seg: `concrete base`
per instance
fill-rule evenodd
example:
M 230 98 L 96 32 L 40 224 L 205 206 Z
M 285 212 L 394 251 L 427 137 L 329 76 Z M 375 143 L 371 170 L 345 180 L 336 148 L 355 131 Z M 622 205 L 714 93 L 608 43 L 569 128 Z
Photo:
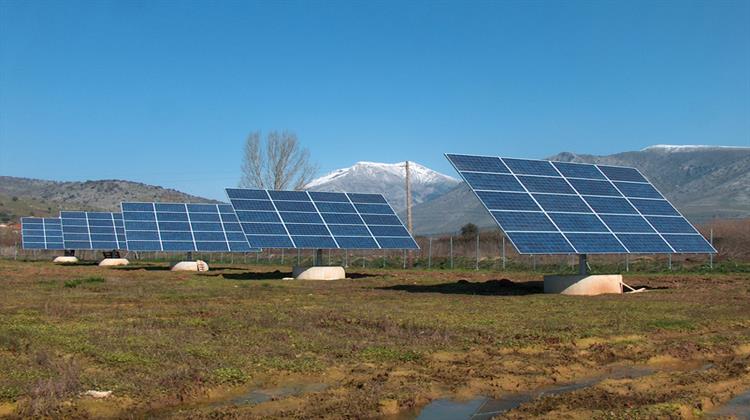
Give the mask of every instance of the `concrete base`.
M 98 265 L 101 267 L 123 266 L 127 266 L 129 263 L 128 259 L 122 258 L 104 258 Z
M 610 293 L 622 294 L 622 275 L 578 275 L 576 276 L 544 276 L 544 293 L 556 293 L 570 295 L 594 295 Z
M 53 261 L 53 263 L 60 264 L 74 264 L 79 262 L 78 258 L 74 256 L 57 256 Z
M 313 267 L 293 267 L 293 277 L 299 280 L 336 280 L 345 279 L 346 276 L 344 268 L 339 266 L 317 266 Z
M 176 264 L 170 269 L 173 271 L 186 271 L 205 272 L 210 270 L 208 264 L 201 260 L 195 261 L 183 261 Z

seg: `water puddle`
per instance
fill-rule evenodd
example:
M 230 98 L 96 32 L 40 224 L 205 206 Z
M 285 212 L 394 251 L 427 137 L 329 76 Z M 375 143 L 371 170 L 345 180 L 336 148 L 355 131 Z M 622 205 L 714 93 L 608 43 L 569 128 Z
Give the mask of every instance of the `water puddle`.
M 268 389 L 254 389 L 247 393 L 235 397 L 228 400 L 218 401 L 209 405 L 212 407 L 221 407 L 235 405 L 253 405 L 280 398 L 299 395 L 312 392 L 319 392 L 325 390 L 328 386 L 322 383 L 312 383 L 310 384 L 299 384 L 285 387 Z
M 745 419 L 750 418 L 750 389 L 738 395 L 716 410 L 711 413 L 711 417 L 734 417 L 740 419 Z
M 434 400 L 415 415 L 415 413 L 407 414 L 398 418 L 415 418 L 419 420 L 451 420 L 455 419 L 476 420 L 487 420 L 541 397 L 549 395 L 558 395 L 578 390 L 592 386 L 606 379 L 639 378 L 653 373 L 654 369 L 629 367 L 617 369 L 607 374 L 572 383 L 542 389 L 525 393 L 516 393 L 498 398 L 490 398 L 481 396 L 468 400 L 459 401 L 447 398 Z

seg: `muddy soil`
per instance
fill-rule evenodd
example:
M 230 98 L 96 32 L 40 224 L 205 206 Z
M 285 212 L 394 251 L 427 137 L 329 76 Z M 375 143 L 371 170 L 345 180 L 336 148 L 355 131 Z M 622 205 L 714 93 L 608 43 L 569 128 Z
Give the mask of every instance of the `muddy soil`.
M 557 417 L 690 418 L 713 414 L 750 388 L 750 279 L 744 274 L 647 275 L 627 276 L 626 283 L 650 290 L 636 295 L 581 297 L 542 295 L 539 273 L 433 272 L 372 270 L 351 273 L 353 280 L 326 282 L 283 281 L 284 268 L 226 266 L 205 274 L 171 273 L 158 264 L 106 270 L 94 266 L 60 267 L 48 263 L 0 262 L 0 345 L 0 416 L 16 417 L 233 418 L 411 418 L 450 408 L 450 402 L 478 404 L 472 413 L 512 418 Z M 113 390 L 113 397 L 99 400 L 82 395 L 87 389 Z

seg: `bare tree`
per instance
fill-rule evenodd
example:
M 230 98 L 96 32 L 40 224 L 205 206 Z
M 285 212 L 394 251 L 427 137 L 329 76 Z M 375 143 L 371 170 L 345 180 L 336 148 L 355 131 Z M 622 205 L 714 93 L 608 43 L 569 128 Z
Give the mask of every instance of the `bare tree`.
M 285 130 L 281 132 L 272 131 L 262 138 L 260 132 L 254 132 L 249 135 L 246 141 L 242 166 L 242 175 L 239 183 L 239 187 L 283 190 L 291 189 L 301 190 L 313 179 L 318 170 L 318 166 L 310 161 L 308 150 L 300 145 L 296 134 Z

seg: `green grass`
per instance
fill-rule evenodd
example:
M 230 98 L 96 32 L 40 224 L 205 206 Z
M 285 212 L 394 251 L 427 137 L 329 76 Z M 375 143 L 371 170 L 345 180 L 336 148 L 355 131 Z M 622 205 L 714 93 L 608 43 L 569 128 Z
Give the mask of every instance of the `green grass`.
M 530 383 L 550 380 L 550 375 L 570 365 L 595 366 L 617 361 L 644 362 L 654 355 L 672 352 L 680 357 L 692 357 L 697 351 L 718 354 L 750 339 L 750 279 L 744 274 L 700 274 L 680 273 L 632 275 L 632 283 L 667 289 L 622 296 L 572 297 L 536 293 L 504 294 L 502 286 L 481 283 L 491 279 L 540 280 L 540 274 L 521 271 L 494 273 L 488 271 L 420 272 L 349 270 L 367 275 L 354 281 L 310 282 L 277 280 L 276 267 L 217 270 L 202 274 L 176 273 L 165 270 L 108 270 L 93 266 L 61 266 L 0 260 L 0 363 L 0 403 L 26 399 L 49 378 L 74 377 L 81 389 L 110 389 L 145 406 L 200 396 L 206 388 L 270 381 L 289 375 L 325 377 L 329 369 L 338 369 L 348 376 L 337 384 L 349 391 L 345 398 L 356 402 L 327 414 L 354 417 L 375 414 L 382 395 L 399 395 L 409 398 L 433 385 L 456 390 L 469 381 L 509 376 L 529 378 Z M 642 338 L 605 343 L 579 354 L 574 343 L 581 338 L 627 336 Z M 439 351 L 478 356 L 450 367 L 434 363 L 432 356 Z M 388 373 L 402 366 L 419 373 L 412 377 L 389 381 Z M 301 417 L 321 416 L 309 411 L 296 413 Z M 511 360 L 521 364 L 511 369 L 504 364 Z M 470 281 L 455 288 L 459 279 Z
M 87 284 L 105 283 L 105 278 L 96 276 L 94 277 L 90 277 L 80 278 L 68 280 L 63 283 L 65 288 L 75 288 L 80 285 Z

